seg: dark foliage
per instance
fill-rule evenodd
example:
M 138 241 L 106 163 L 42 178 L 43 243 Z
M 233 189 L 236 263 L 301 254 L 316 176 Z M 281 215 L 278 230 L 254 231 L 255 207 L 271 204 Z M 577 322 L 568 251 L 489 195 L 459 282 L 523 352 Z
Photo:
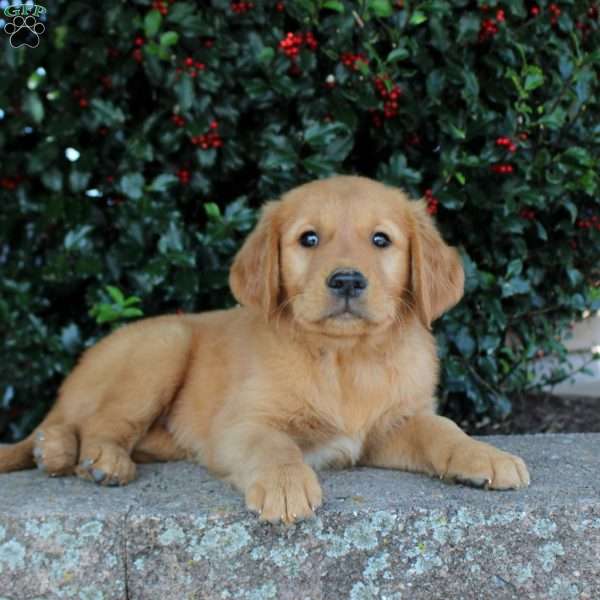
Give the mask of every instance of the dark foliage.
M 95 2 L 57 0 L 49 3 L 38 48 L 13 48 L 1 32 L 0 107 L 0 331 L 0 436 L 17 438 L 38 421 L 79 352 L 124 319 L 167 312 L 210 309 L 231 303 L 225 277 L 233 254 L 252 225 L 259 203 L 311 178 L 355 171 L 402 187 L 415 197 L 425 196 L 447 239 L 462 248 L 468 277 L 466 299 L 436 325 L 444 366 L 440 398 L 446 412 L 503 414 L 510 409 L 508 396 L 531 386 L 530 363 L 540 351 L 564 353 L 558 337 L 564 326 L 598 303 L 600 108 L 600 37 L 597 8 L 589 2 L 530 3 L 517 0 L 478 2 L 433 0 L 418 2 L 381 0 L 260 2 L 135 0 Z

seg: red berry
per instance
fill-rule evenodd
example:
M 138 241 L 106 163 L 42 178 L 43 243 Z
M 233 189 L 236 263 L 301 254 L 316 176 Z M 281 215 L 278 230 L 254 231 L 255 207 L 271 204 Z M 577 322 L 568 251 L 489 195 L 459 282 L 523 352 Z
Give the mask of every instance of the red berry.
M 133 57 L 136 62 L 141 63 L 143 60 L 143 55 L 142 51 L 138 48 L 136 48 L 133 52 Z
M 499 22 L 504 22 L 505 20 L 505 13 L 503 9 L 499 9 L 496 13 L 496 20 Z
M 192 67 L 194 64 L 194 59 L 191 57 L 187 57 L 184 61 L 185 66 L 190 67 Z
M 85 98 L 81 98 L 79 101 L 79 105 L 81 108 L 85 108 L 89 105 L 89 101 Z
M 180 169 L 177 174 L 178 177 L 181 183 L 185 185 L 185 184 L 189 183 L 190 178 L 190 174 L 188 170 L 184 169 Z
M 530 8 L 530 12 L 531 16 L 535 17 L 539 15 L 540 11 L 540 10 L 539 6 L 535 5 L 534 5 Z
M 277 2 L 276 7 L 277 12 L 284 12 L 285 8 L 285 6 L 283 2 Z
M 145 40 L 143 37 L 139 36 L 137 36 L 134 41 L 134 45 L 138 47 L 144 46 Z

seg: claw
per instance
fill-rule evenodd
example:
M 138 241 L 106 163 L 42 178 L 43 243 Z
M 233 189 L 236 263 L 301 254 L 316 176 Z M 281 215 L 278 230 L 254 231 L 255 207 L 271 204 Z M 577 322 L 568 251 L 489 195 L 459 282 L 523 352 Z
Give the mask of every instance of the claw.
M 93 479 L 97 482 L 101 482 L 106 477 L 106 473 L 103 470 L 99 469 L 92 469 L 91 474 Z

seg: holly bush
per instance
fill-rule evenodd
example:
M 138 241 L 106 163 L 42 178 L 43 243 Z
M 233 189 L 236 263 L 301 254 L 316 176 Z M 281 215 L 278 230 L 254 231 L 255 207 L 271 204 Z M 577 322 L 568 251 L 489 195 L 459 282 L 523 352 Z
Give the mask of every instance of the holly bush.
M 114 326 L 141 315 L 210 309 L 232 304 L 226 278 L 232 256 L 254 223 L 259 204 L 305 181 L 338 173 L 360 173 L 406 189 L 414 197 L 425 197 L 448 241 L 461 247 L 467 274 L 465 300 L 435 325 L 444 367 L 439 399 L 446 413 L 503 415 L 510 409 L 510 395 L 532 388 L 531 363 L 543 351 L 565 356 L 559 334 L 586 309 L 598 308 L 600 113 L 598 8 L 588 2 L 467 1 L 313 0 L 251 2 L 146 0 L 92 2 L 54 0 L 40 18 L 46 27 L 37 47 L 13 47 L 3 32 L 0 78 L 0 268 L 0 325 L 4 342 L 0 353 L 0 429 L 5 439 L 20 436 L 39 420 L 79 353 Z M 568 367 L 550 377 L 564 377 Z

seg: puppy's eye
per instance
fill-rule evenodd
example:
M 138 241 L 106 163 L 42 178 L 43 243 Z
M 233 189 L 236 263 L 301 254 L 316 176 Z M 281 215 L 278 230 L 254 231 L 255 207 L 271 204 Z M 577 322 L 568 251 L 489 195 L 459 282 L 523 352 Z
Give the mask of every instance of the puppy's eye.
M 311 230 L 305 232 L 300 236 L 299 241 L 301 245 L 308 248 L 312 247 L 316 247 L 319 243 L 319 236 L 315 231 Z
M 372 237 L 372 243 L 379 248 L 383 248 L 387 247 L 392 243 L 388 235 L 382 232 L 375 232 Z

